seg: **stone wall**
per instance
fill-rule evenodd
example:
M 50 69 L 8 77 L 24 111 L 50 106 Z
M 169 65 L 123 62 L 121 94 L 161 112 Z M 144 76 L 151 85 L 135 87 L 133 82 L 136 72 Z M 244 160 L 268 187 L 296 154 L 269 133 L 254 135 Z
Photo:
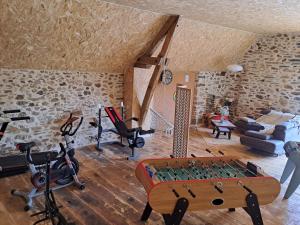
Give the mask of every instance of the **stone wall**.
M 59 141 L 62 141 L 59 131 L 59 127 L 68 116 L 71 111 L 81 111 L 84 117 L 84 121 L 76 136 L 76 144 L 78 147 L 96 142 L 90 136 L 95 136 L 97 132 L 96 128 L 90 128 L 89 121 L 96 116 L 98 104 L 118 106 L 122 100 L 123 96 L 123 74 L 95 73 L 60 71 L 44 70 L 34 70 L 24 69 L 20 70 L 8 69 L 0 69 L 0 110 L 11 109 L 20 109 L 32 118 L 27 122 L 14 122 L 10 124 L 0 144 L 0 156 L 9 153 L 15 153 L 14 146 L 16 142 L 27 141 L 37 141 L 40 150 L 50 149 L 56 147 Z M 104 126 L 107 127 L 111 126 L 110 121 L 104 119 Z M 103 138 L 109 139 L 114 137 L 110 135 Z
M 195 79 L 196 84 L 194 98 L 194 103 L 192 113 L 192 124 L 196 124 L 200 123 L 202 116 L 204 112 L 211 112 L 211 107 L 212 103 L 211 100 L 213 94 L 215 97 L 214 103 L 216 105 L 226 97 L 228 98 L 232 98 L 236 100 L 238 96 L 235 94 L 238 92 L 240 80 L 240 74 L 225 73 L 219 72 L 199 72 Z M 231 113 L 235 114 L 235 107 Z
M 244 71 L 240 73 L 234 74 L 227 73 L 225 75 L 220 72 L 200 72 L 196 78 L 196 89 L 194 97 L 193 118 L 193 123 L 199 123 L 202 115 L 207 109 L 207 102 L 209 95 L 216 95 L 216 102 L 218 102 L 218 98 L 222 97 L 226 95 L 235 99 L 237 104 L 234 108 L 233 116 L 241 116 L 250 115 L 259 116 L 262 109 L 271 108 L 277 110 L 296 114 L 300 114 L 300 33 L 294 33 L 292 34 L 284 34 L 266 35 L 262 36 L 251 46 L 242 59 L 238 63 L 244 66 Z
M 264 36 L 260 37 L 255 44 L 252 45 L 241 61 L 241 64 L 244 65 L 245 71 L 240 75 L 242 77 L 238 109 L 237 114 L 242 115 L 251 114 L 258 115 L 262 108 L 271 107 L 277 110 L 290 112 L 296 114 L 300 114 L 300 33 L 296 33 L 292 34 L 280 34 Z

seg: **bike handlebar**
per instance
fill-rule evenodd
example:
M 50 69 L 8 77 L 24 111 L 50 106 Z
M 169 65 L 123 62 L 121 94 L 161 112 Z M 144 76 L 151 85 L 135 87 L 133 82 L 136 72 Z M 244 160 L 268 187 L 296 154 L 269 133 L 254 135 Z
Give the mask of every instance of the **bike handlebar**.
M 0 112 L 0 124 L 2 124 L 0 128 L 0 142 L 2 138 L 3 137 L 9 123 L 13 121 L 30 120 L 30 117 L 26 116 L 18 117 L 12 117 L 10 118 L 6 116 L 3 117 L 4 114 L 15 113 L 19 113 L 22 111 L 18 110 L 7 110 Z
M 26 116 L 24 117 L 15 117 L 11 118 L 10 117 L 11 121 L 15 121 L 26 120 L 30 120 L 30 117 Z
M 18 110 L 4 110 L 3 112 L 4 114 L 15 113 L 19 113 L 22 111 Z
M 22 111 L 17 109 L 16 109 L 14 110 L 8 110 L 0 111 L 0 118 L 2 118 L 3 121 L 0 122 L 4 122 L 18 121 L 23 120 L 28 120 L 31 118 L 27 116 L 14 117 L 10 117 L 4 116 L 6 117 L 1 117 L 1 116 L 5 114 L 10 114 L 19 113 Z
M 71 136 L 75 135 L 75 134 L 81 125 L 83 121 L 83 117 L 80 118 L 80 121 L 75 129 L 72 132 L 73 126 L 73 122 L 77 120 L 79 118 L 77 117 L 73 117 L 73 115 L 71 112 L 70 115 L 67 121 L 61 126 L 60 130 L 62 134 L 62 136 L 69 135 L 67 136 Z

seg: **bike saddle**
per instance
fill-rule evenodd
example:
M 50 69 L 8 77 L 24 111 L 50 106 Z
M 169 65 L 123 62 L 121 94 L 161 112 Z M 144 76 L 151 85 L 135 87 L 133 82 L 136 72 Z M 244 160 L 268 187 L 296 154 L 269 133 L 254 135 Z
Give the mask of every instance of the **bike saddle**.
M 20 152 L 24 153 L 25 152 L 30 149 L 37 144 L 34 142 L 29 142 L 27 143 L 18 143 L 16 146 L 17 149 L 21 151 Z
M 47 161 L 50 160 L 48 161 L 53 161 L 57 160 L 58 153 L 54 151 L 46 151 L 44 152 L 37 152 L 31 155 L 32 159 L 32 164 L 37 165 L 42 165 L 46 164 Z M 28 157 L 27 160 L 28 162 Z

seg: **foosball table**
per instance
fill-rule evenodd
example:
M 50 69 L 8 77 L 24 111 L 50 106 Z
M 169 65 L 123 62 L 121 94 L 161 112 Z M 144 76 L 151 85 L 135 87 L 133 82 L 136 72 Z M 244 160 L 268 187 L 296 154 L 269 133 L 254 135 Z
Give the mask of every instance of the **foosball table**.
M 141 218 L 142 221 L 147 221 L 152 211 L 152 209 L 162 214 L 166 225 L 179 225 L 183 217 L 187 210 L 191 211 L 217 209 L 228 209 L 235 212 L 235 208 L 242 207 L 250 216 L 254 225 L 263 225 L 263 222 L 259 206 L 273 202 L 280 192 L 280 184 L 276 179 L 266 174 L 257 166 L 249 162 L 246 164 L 235 157 L 222 156 L 220 157 L 207 157 L 173 158 L 147 159 L 139 163 L 136 168 L 136 176 L 146 190 L 148 197 L 148 201 Z

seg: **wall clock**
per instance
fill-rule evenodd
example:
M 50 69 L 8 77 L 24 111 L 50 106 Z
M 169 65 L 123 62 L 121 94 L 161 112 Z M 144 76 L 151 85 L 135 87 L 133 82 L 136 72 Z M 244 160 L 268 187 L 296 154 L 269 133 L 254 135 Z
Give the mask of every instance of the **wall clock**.
M 172 82 L 173 78 L 173 75 L 171 71 L 167 69 L 166 69 L 162 71 L 161 74 L 161 81 L 164 85 L 168 85 Z

